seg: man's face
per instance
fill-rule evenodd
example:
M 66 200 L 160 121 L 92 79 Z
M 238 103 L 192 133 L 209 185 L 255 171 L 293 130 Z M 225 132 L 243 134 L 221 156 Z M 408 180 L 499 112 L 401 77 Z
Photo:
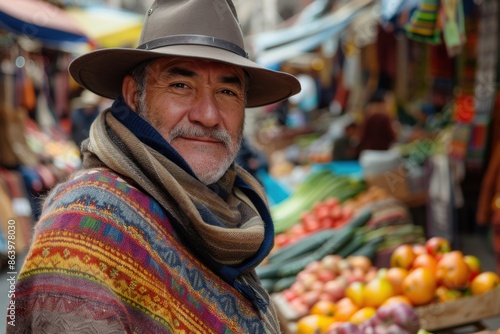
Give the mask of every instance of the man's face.
M 206 184 L 214 183 L 223 175 L 238 153 L 243 133 L 245 105 L 245 78 L 243 69 L 230 65 L 190 58 L 173 57 L 155 61 L 148 70 L 145 93 L 136 93 L 133 109 L 159 131 L 162 135 L 186 161 L 200 180 Z

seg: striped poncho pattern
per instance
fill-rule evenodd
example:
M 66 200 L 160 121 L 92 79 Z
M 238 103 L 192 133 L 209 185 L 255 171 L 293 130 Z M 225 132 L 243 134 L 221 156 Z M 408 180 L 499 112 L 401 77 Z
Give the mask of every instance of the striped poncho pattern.
M 163 210 L 157 202 L 108 169 L 92 169 L 80 172 L 67 182 L 56 187 L 44 203 L 45 214 L 36 225 L 34 240 L 19 276 L 14 300 L 16 308 L 16 326 L 7 326 L 7 333 L 227 333 L 263 333 L 262 321 L 253 305 L 232 287 L 197 260 L 180 242 Z

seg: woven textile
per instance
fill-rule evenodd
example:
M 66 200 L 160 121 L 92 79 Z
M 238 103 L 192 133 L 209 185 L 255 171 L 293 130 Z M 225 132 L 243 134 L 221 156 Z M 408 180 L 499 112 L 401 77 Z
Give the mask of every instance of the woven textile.
M 44 214 L 37 224 L 34 241 L 21 272 L 16 290 L 16 327 L 8 329 L 13 333 L 37 332 L 53 333 L 279 333 L 279 328 L 275 310 L 267 294 L 258 282 L 254 269 L 272 247 L 273 230 L 262 189 L 248 186 L 259 183 L 239 168 L 231 168 L 219 182 L 208 187 L 199 183 L 180 156 L 171 152 L 171 147 L 153 132 L 149 125 L 117 100 L 112 111 L 104 111 L 93 126 L 85 157 L 85 169 L 54 190 L 44 204 Z M 144 127 L 138 133 L 151 134 L 141 139 L 132 135 L 126 125 Z M 255 240 L 245 240 L 228 248 L 240 234 L 261 236 Z M 124 160 L 122 149 L 133 157 L 134 167 Z M 213 241 L 227 234 L 227 238 L 218 244 Z M 201 239 L 200 228 L 210 232 Z
M 108 170 L 92 170 L 80 174 L 63 187 L 59 186 L 45 204 L 52 214 L 43 217 L 36 227 L 36 237 L 20 276 L 16 292 L 16 327 L 8 326 L 9 333 L 125 333 L 198 333 L 263 333 L 262 325 L 255 307 L 234 289 L 193 257 L 181 244 L 158 203 Z
M 438 28 L 438 23 L 440 4 L 440 0 L 421 0 L 417 9 L 413 12 L 409 22 L 404 27 L 408 37 L 418 41 L 425 42 L 432 44 L 437 44 L 441 43 L 441 31 L 439 26 Z

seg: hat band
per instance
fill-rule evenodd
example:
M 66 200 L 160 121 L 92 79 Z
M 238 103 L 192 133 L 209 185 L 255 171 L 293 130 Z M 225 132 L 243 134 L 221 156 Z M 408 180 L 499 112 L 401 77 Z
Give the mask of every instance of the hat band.
M 151 50 L 154 49 L 167 46 L 180 45 L 199 45 L 215 47 L 226 50 L 241 56 L 248 59 L 248 53 L 236 44 L 229 42 L 225 40 L 215 38 L 210 36 L 198 35 L 173 35 L 175 36 L 162 37 L 145 43 L 138 46 L 137 49 Z

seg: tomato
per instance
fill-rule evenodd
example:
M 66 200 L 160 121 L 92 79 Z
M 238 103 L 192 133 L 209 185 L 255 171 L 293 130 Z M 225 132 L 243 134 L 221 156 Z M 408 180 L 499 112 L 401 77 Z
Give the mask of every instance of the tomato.
M 306 234 L 320 230 L 322 227 L 320 221 L 319 221 L 316 219 L 312 219 L 305 222 L 303 223 L 305 232 Z
M 413 262 L 412 263 L 412 269 L 414 269 L 420 267 L 424 267 L 428 268 L 433 272 L 435 273 L 437 268 L 437 260 L 431 255 L 427 253 L 428 254 L 423 254 L 417 255 Z
M 390 261 L 390 267 L 400 267 L 405 269 L 409 269 L 412 263 L 416 256 L 411 245 L 407 244 L 399 245 L 391 254 Z
M 325 218 L 328 217 L 330 217 L 330 208 L 327 206 L 323 204 L 319 204 L 321 205 L 316 206 L 314 210 L 314 213 L 317 220 L 320 221 Z
M 335 206 L 330 209 L 329 215 L 335 220 L 339 220 L 343 218 L 343 210 L 341 206 Z
M 493 289 L 498 287 L 500 283 L 500 278 L 498 274 L 488 271 L 486 271 L 479 274 L 474 278 L 470 284 L 470 289 L 473 295 L 479 295 L 487 292 Z
M 277 246 L 279 248 L 284 246 L 288 243 L 289 239 L 287 235 L 283 233 L 281 233 L 275 236 L 275 246 Z
M 341 202 L 340 201 L 338 198 L 333 197 L 329 197 L 323 201 L 323 204 L 330 208 L 334 207 L 339 206 Z
M 404 278 L 402 286 L 403 289 L 403 293 L 411 302 L 414 306 L 423 305 L 429 303 L 433 300 L 437 286 L 435 275 L 427 268 L 421 267 L 413 270 Z
M 427 250 L 427 252 L 433 256 L 438 260 L 441 258 L 444 253 L 447 253 L 451 251 L 451 247 L 450 242 L 446 239 L 442 237 L 435 236 L 430 238 L 425 242 L 425 246 Z
M 370 306 L 376 308 L 383 304 L 387 299 L 395 295 L 394 289 L 391 283 L 388 279 L 384 278 L 377 277 L 366 283 L 364 290 L 364 302 L 365 306 Z
M 450 289 L 456 289 L 466 287 L 469 283 L 470 271 L 464 259 L 463 252 L 456 250 L 446 253 L 444 253 L 440 259 L 437 264 L 437 269 L 436 273 L 439 284 L 444 286 Z
M 336 222 L 332 217 L 328 216 L 323 218 L 319 221 L 320 228 L 331 228 L 335 226 Z

